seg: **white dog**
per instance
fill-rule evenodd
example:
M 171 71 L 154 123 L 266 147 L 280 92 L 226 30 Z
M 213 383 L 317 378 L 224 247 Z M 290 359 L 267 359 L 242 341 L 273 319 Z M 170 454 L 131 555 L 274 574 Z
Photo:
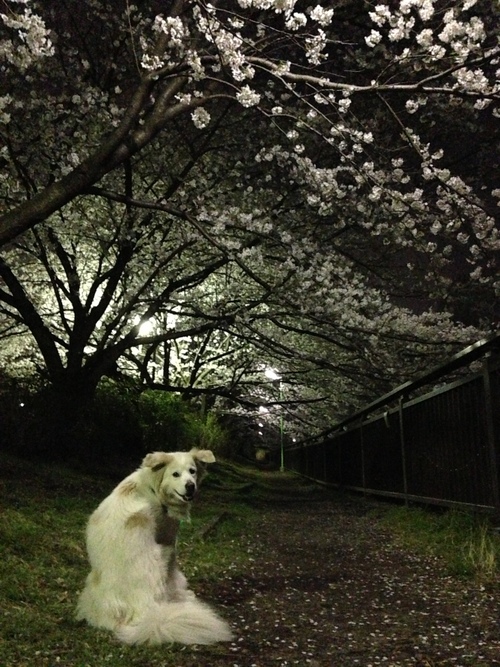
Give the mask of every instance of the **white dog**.
M 87 620 L 91 625 L 112 630 L 121 641 L 130 644 L 146 642 L 156 644 L 164 642 L 178 642 L 186 644 L 205 644 L 231 640 L 232 634 L 228 625 L 207 605 L 199 601 L 187 587 L 187 582 L 176 563 L 176 536 L 180 520 L 189 518 L 190 506 L 203 472 L 203 464 L 215 462 L 212 451 L 194 449 L 189 452 L 154 452 L 146 456 L 141 467 L 121 482 L 91 515 L 87 529 L 87 547 L 91 568 L 77 606 L 77 618 Z

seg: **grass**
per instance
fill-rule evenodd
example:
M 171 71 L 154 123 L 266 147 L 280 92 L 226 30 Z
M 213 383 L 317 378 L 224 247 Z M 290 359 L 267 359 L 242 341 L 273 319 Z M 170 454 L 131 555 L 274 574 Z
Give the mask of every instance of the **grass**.
M 397 507 L 385 512 L 382 521 L 393 533 L 402 544 L 416 550 L 441 557 L 446 563 L 450 574 L 461 576 L 474 576 L 485 581 L 495 577 L 500 569 L 500 534 L 492 532 L 492 526 L 488 517 L 470 512 L 454 510 L 442 511 L 431 511 L 414 507 Z
M 194 664 L 198 664 L 196 649 L 178 646 L 146 647 L 128 647 L 117 644 L 110 635 L 74 621 L 74 610 L 79 590 L 83 587 L 88 568 L 84 544 L 84 530 L 89 514 L 122 477 L 123 472 L 106 478 L 86 475 L 62 468 L 46 466 L 2 455 L 0 462 L 0 667 L 119 667 L 175 667 L 180 652 L 193 651 Z M 192 523 L 183 523 L 179 536 L 179 558 L 182 567 L 195 591 L 197 582 L 213 580 L 228 572 L 237 577 L 249 557 L 239 545 L 239 536 L 250 530 L 257 517 L 255 506 L 268 500 L 286 502 L 292 499 L 314 498 L 318 488 L 290 474 L 252 472 L 241 466 L 224 464 L 213 465 L 193 510 Z M 204 541 L 200 536 L 203 527 L 223 512 L 224 518 Z M 227 644 L 204 649 L 204 656 L 215 658 L 229 651 Z

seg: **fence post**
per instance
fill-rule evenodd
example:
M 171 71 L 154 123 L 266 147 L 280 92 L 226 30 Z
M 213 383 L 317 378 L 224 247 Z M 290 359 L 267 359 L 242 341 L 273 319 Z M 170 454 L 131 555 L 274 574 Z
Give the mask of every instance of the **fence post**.
M 327 442 L 323 441 L 322 447 L 323 451 L 323 482 L 326 483 L 327 481 Z
M 398 403 L 400 439 L 401 449 L 401 459 L 403 475 L 403 488 L 405 501 L 405 505 L 408 506 L 408 488 L 407 471 L 406 452 L 406 448 L 404 430 L 403 403 L 404 397 L 400 396 Z
M 493 357 L 488 353 L 483 366 L 483 376 L 485 407 L 486 427 L 490 458 L 492 499 L 496 512 L 500 515 L 499 465 L 500 449 L 500 443 L 497 448 L 497 442 L 494 415 L 494 409 L 493 402 L 494 398 L 491 383 L 491 373 L 493 369 Z
M 359 429 L 360 433 L 361 458 L 362 476 L 362 480 L 363 494 L 366 495 L 366 481 L 365 458 L 364 436 L 363 425 L 363 418 L 361 418 Z
M 341 489 L 343 485 L 343 453 L 342 455 L 343 449 L 342 440 L 340 436 L 339 438 L 338 453 L 338 488 Z

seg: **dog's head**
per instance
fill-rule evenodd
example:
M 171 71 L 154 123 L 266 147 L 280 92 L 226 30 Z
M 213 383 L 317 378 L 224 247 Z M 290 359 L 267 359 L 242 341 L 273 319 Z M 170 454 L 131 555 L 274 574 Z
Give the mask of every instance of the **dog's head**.
M 204 464 L 216 462 L 213 453 L 209 450 L 192 449 L 188 452 L 154 452 L 147 455 L 142 464 L 142 468 L 148 469 L 153 477 L 153 488 L 161 504 L 167 507 L 174 507 L 179 508 L 184 505 L 188 506 L 193 499 L 195 495 L 204 472 Z

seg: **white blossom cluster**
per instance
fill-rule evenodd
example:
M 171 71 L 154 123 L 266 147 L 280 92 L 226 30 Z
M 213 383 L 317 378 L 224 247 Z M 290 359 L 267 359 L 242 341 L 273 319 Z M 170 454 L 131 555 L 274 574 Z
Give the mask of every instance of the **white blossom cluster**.
M 169 17 L 165 18 L 161 15 L 157 15 L 154 20 L 153 27 L 154 32 L 162 33 L 166 35 L 168 39 L 168 47 L 177 49 L 181 49 L 187 36 L 187 32 L 182 21 L 179 17 Z
M 167 40 L 165 48 L 166 53 L 162 55 L 152 52 L 145 37 L 141 37 L 141 44 L 143 53 L 141 63 L 143 68 L 147 70 L 157 70 L 163 67 L 176 64 L 184 57 L 185 51 L 185 45 L 189 34 L 182 21 L 179 17 L 164 17 L 158 14 L 154 20 L 152 28 L 153 33 L 162 34 L 166 36 Z
M 253 60 L 254 44 L 258 43 L 265 33 L 266 27 L 264 23 L 256 25 L 255 36 L 242 35 L 241 29 L 247 26 L 243 18 L 221 12 L 213 5 L 193 3 L 192 8 L 193 24 L 188 28 L 188 22 L 178 17 L 156 16 L 152 26 L 152 33 L 161 33 L 168 38 L 165 52 L 161 54 L 155 50 L 154 40 L 148 40 L 141 34 L 142 66 L 151 72 L 165 68 L 171 70 L 188 64 L 192 81 L 202 81 L 213 74 L 218 75 L 222 70 L 228 71 L 235 85 L 234 96 L 245 108 L 259 105 L 262 94 L 246 82 L 254 78 L 256 70 Z M 317 65 L 325 59 L 328 40 L 325 30 L 334 19 L 334 10 L 318 4 L 310 6 L 305 12 L 294 12 L 296 1 L 241 0 L 238 4 L 243 10 L 256 9 L 283 16 L 286 30 L 294 32 L 310 27 L 302 39 L 304 58 L 312 65 Z M 188 44 L 196 44 L 199 34 L 213 50 L 212 62 L 201 60 L 199 48 L 189 48 Z M 290 63 L 270 61 L 269 65 L 278 76 L 289 71 Z M 193 122 L 200 124 L 206 122 L 206 115 L 193 112 Z M 349 103 L 346 99 L 341 105 L 346 109 Z
M 297 0 L 237 0 L 239 6 L 245 9 L 251 8 L 255 8 L 266 11 L 267 10 L 273 10 L 277 13 L 283 13 L 281 12 L 290 13 L 294 8 Z
M 192 66 L 195 78 L 200 78 L 204 72 L 198 55 L 187 48 L 190 35 L 189 31 L 183 22 L 181 18 L 160 15 L 156 15 L 152 24 L 151 31 L 153 37 L 161 35 L 167 39 L 162 42 L 163 52 L 158 52 L 156 39 L 150 40 L 144 34 L 139 35 L 142 53 L 141 64 L 144 69 L 150 71 L 159 70 L 166 67 L 171 69 L 177 66 L 185 60 Z
M 271 10 L 278 14 L 283 13 L 288 21 L 292 21 L 293 26 L 287 25 L 288 29 L 296 30 L 296 22 L 301 27 L 305 25 L 307 21 L 306 15 L 302 13 L 293 12 L 298 0 L 238 0 L 238 5 L 244 9 L 255 8 L 266 11 Z M 321 4 L 308 8 L 307 12 L 312 20 L 323 26 L 328 26 L 331 22 L 335 11 L 331 8 L 325 9 Z
M 191 115 L 194 124 L 196 128 L 201 129 L 205 128 L 209 123 L 211 118 L 209 113 L 204 107 L 199 107 L 193 111 Z
M 214 4 L 191 3 L 192 18 L 157 16 L 152 25 L 152 35 L 160 33 L 168 38 L 163 55 L 155 51 L 154 41 L 141 36 L 143 66 L 150 71 L 188 67 L 191 83 L 230 77 L 228 92 L 245 107 L 262 107 L 264 93 L 255 82 L 256 67 L 276 77 L 293 92 L 294 84 L 285 83 L 296 76 L 292 63 L 258 56 L 260 46 L 274 30 L 273 21 L 284 20 L 284 29 L 292 34 L 299 33 L 293 45 L 302 49 L 302 65 L 315 69 L 328 58 L 328 49 L 331 39 L 329 29 L 335 18 L 335 10 L 316 3 L 302 11 L 296 11 L 296 2 L 291 0 L 240 0 L 238 4 L 242 14 L 223 12 Z M 365 39 L 367 45 L 375 49 L 385 38 L 392 44 L 403 46 L 392 57 L 417 70 L 421 62 L 430 63 L 443 60 L 464 63 L 463 69 L 455 68 L 437 85 L 473 95 L 478 110 L 491 104 L 491 95 L 499 92 L 498 84 L 492 82 L 480 67 L 467 67 L 468 59 L 481 52 L 486 33 L 482 19 L 469 13 L 475 3 L 466 0 L 445 12 L 436 11 L 436 0 L 402 0 L 398 3 L 378 2 L 368 14 L 376 26 Z M 319 104 L 331 103 L 332 94 L 328 77 L 323 81 L 318 77 L 315 83 L 316 91 L 314 99 Z M 344 93 L 336 102 L 338 112 L 349 113 L 352 101 L 348 84 L 339 84 Z M 407 111 L 414 115 L 426 101 L 425 94 L 407 100 Z M 266 14 L 256 23 L 246 21 L 244 11 L 256 9 Z M 196 127 L 207 126 L 207 114 L 191 112 Z M 270 110 L 280 108 L 280 101 L 268 86 L 265 96 L 274 103 Z
M 410 246 L 435 256 L 438 263 L 451 254 L 453 245 L 466 247 L 468 261 L 471 265 L 471 279 L 483 282 L 483 277 L 476 264 L 487 255 L 500 251 L 500 234 L 492 217 L 485 212 L 480 201 L 462 179 L 451 174 L 450 170 L 439 166 L 444 151 L 433 151 L 407 128 L 408 135 L 422 157 L 421 170 L 423 181 L 433 185 L 433 195 L 425 194 L 423 187 L 410 187 L 411 181 L 404 168 L 404 159 L 393 159 L 388 171 L 378 168 L 369 160 L 362 161 L 364 150 L 374 140 L 370 133 L 349 133 L 349 126 L 340 124 L 331 128 L 336 147 L 344 154 L 339 166 L 332 168 L 317 167 L 311 158 L 277 145 L 269 149 L 264 149 L 255 157 L 258 162 L 275 162 L 288 170 L 293 179 L 304 191 L 307 203 L 320 215 L 332 217 L 332 223 L 343 229 L 349 220 L 353 220 L 374 235 L 382 237 L 404 247 Z M 437 238 L 429 242 L 428 231 Z
M 326 34 L 323 30 L 319 29 L 318 34 L 305 40 L 306 50 L 306 55 L 309 62 L 313 65 L 317 65 L 327 57 L 324 51 L 327 44 Z
M 397 60 L 420 68 L 421 62 L 434 63 L 445 60 L 454 64 L 464 64 L 463 68 L 453 73 L 455 83 L 450 84 L 444 79 L 446 85 L 473 94 L 486 96 L 496 93 L 500 90 L 497 82 L 488 80 L 483 71 L 476 68 L 468 68 L 467 61 L 472 57 L 483 54 L 486 31 L 483 21 L 480 17 L 470 14 L 469 10 L 476 4 L 475 0 L 459 2 L 443 13 L 439 12 L 436 0 L 400 0 L 399 3 L 380 3 L 368 14 L 376 26 L 365 38 L 366 45 L 375 49 L 384 38 L 393 43 L 405 43 L 404 47 L 397 56 Z M 478 100 L 478 109 L 488 104 L 488 100 Z M 405 44 L 415 41 L 416 48 Z M 414 112 L 419 107 L 413 106 L 409 111 Z
M 54 49 L 47 29 L 42 19 L 31 11 L 27 4 L 27 0 L 5 0 L 9 13 L 0 13 L 0 21 L 15 35 L 9 39 L 0 40 L 0 60 L 4 60 L 24 71 L 35 61 L 40 58 L 53 55 Z M 26 5 L 21 9 L 19 5 Z
M 228 66 L 235 81 L 242 81 L 253 78 L 255 72 L 253 67 L 249 66 L 244 52 L 243 41 L 238 31 L 232 31 L 226 30 L 216 17 L 213 11 L 207 16 L 203 15 L 199 11 L 195 11 L 199 27 L 208 42 L 212 43 L 216 46 L 222 66 Z
M 260 101 L 260 94 L 253 90 L 247 85 L 244 85 L 236 94 L 236 98 L 242 106 L 246 107 L 250 107 L 258 105 Z

